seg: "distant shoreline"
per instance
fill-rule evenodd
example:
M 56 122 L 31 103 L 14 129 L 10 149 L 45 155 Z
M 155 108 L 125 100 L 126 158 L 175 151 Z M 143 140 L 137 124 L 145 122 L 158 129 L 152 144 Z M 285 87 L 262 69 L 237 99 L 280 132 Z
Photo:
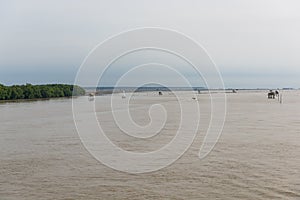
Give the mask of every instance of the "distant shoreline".
M 85 90 L 85 94 L 83 94 L 75 96 L 53 97 L 43 98 L 30 98 L 24 99 L 26 98 L 18 99 L 12 99 L 0 100 L 0 104 L 11 103 L 33 102 L 40 101 L 58 100 L 61 99 L 70 99 L 74 97 L 86 96 L 96 90 L 97 91 L 96 96 L 108 96 L 112 94 L 113 92 L 116 93 L 121 93 L 123 90 L 130 93 L 133 92 L 137 93 L 152 92 L 156 92 L 160 91 L 164 92 L 173 91 L 186 91 L 197 92 L 198 89 L 201 93 L 201 94 L 214 93 L 222 91 L 224 91 L 224 93 L 233 93 L 232 90 L 233 90 L 244 92 L 261 92 L 271 90 L 268 88 L 263 88 L 241 89 L 234 89 L 230 88 L 224 89 L 209 89 L 202 87 L 187 88 L 185 87 L 173 87 L 169 88 L 159 87 L 144 87 L 137 89 L 138 88 L 130 87 L 99 87 L 95 88 L 91 87 L 80 87 Z M 279 90 L 283 90 L 288 91 L 294 90 L 298 90 L 299 89 L 291 88 L 283 88 Z M 11 86 L 4 86 L 7 87 L 13 87 Z
M 241 89 L 237 88 L 215 89 L 208 89 L 204 87 L 190 87 L 192 88 L 184 87 L 168 87 L 170 88 L 164 87 L 114 87 L 108 86 L 110 87 L 83 87 L 86 91 L 87 95 L 91 93 L 97 96 L 103 96 L 110 95 L 114 93 L 120 93 L 124 92 L 129 93 L 150 92 L 157 92 L 161 91 L 161 92 L 182 91 L 186 91 L 204 93 L 202 94 L 209 93 L 214 93 L 218 92 L 223 91 L 226 93 L 235 93 L 239 91 L 243 92 L 247 91 L 252 92 L 260 91 L 262 92 L 272 90 L 282 90 L 287 91 L 292 90 L 296 90 L 298 89 L 290 88 L 283 88 L 279 89 L 275 88 L 251 88 L 249 89 L 245 88 Z

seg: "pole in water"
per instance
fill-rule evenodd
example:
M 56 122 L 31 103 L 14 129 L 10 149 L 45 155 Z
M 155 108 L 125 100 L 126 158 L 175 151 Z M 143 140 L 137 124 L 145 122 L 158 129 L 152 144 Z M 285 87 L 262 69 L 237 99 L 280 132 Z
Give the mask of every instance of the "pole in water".
M 280 93 L 280 104 L 282 104 L 282 93 Z

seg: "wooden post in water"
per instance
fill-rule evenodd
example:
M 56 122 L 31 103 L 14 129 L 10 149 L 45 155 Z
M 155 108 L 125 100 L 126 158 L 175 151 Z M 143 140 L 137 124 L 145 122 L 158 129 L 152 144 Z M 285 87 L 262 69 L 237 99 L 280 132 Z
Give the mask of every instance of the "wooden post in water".
M 282 104 L 282 93 L 280 93 L 280 104 Z

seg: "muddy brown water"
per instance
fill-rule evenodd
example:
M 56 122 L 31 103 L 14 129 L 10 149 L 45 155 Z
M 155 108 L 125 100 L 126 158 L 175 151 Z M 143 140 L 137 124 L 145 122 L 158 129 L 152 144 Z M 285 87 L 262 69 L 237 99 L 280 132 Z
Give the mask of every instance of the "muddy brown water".
M 227 116 L 223 132 L 217 144 L 211 153 L 205 159 L 199 160 L 198 155 L 203 136 L 201 132 L 187 152 L 177 161 L 164 169 L 149 173 L 141 174 L 129 174 L 111 169 L 95 160 L 87 151 L 82 144 L 77 134 L 72 115 L 72 100 L 68 99 L 0 104 L 0 199 L 300 199 L 300 91 L 284 91 L 283 96 L 283 105 L 276 100 L 268 100 L 265 92 L 242 92 L 227 95 Z M 169 122 L 163 132 L 163 136 L 158 136 L 157 140 L 153 138 L 150 146 L 139 140 L 128 141 L 127 136 L 120 135 L 120 131 L 113 128 L 107 130 L 112 140 L 121 147 L 130 150 L 150 151 L 162 145 L 172 137 L 177 126 L 178 116 L 174 114 L 168 118 Z M 179 106 L 166 94 L 161 97 L 155 97 L 155 102 L 151 102 L 144 94 L 134 96 L 138 106 L 161 102 L 174 113 Z M 145 112 L 137 109 L 132 115 L 134 120 L 141 124 L 146 124 L 149 120 Z M 96 100 L 96 109 L 100 118 L 101 113 L 110 109 L 103 103 L 107 97 L 101 95 L 102 100 Z M 201 93 L 198 97 L 198 103 L 205 108 L 210 96 Z M 81 97 L 75 101 L 87 101 L 87 97 Z M 187 99 L 191 98 L 191 94 L 187 93 Z

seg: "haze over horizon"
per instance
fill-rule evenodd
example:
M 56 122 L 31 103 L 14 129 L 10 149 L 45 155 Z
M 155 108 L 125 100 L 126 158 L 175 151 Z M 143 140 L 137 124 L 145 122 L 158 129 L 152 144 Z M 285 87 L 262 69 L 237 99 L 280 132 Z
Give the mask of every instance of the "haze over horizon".
M 87 3 L 82 1 L 48 1 L 44 2 L 31 0 L 23 1 L 12 0 L 0 2 L 0 23 L 1 27 L 0 38 L 0 83 L 8 85 L 30 83 L 34 84 L 51 83 L 67 83 L 72 84 L 80 65 L 89 52 L 98 44 L 111 36 L 127 30 L 143 27 L 158 27 L 176 30 L 191 37 L 203 46 L 220 69 L 226 88 L 277 88 L 287 87 L 300 88 L 300 58 L 298 54 L 300 47 L 300 2 L 295 0 L 238 1 L 234 0 L 222 1 L 218 0 L 206 1 L 155 1 L 137 0 L 129 4 L 122 1 L 91 1 Z M 116 77 L 120 66 L 129 66 L 133 63 L 129 59 L 119 64 L 109 74 L 105 84 L 109 86 L 111 77 Z M 191 73 L 183 67 L 181 72 L 187 74 L 194 86 L 202 86 L 198 76 Z M 160 76 L 167 76 L 163 72 Z M 170 82 L 177 82 L 170 78 Z

